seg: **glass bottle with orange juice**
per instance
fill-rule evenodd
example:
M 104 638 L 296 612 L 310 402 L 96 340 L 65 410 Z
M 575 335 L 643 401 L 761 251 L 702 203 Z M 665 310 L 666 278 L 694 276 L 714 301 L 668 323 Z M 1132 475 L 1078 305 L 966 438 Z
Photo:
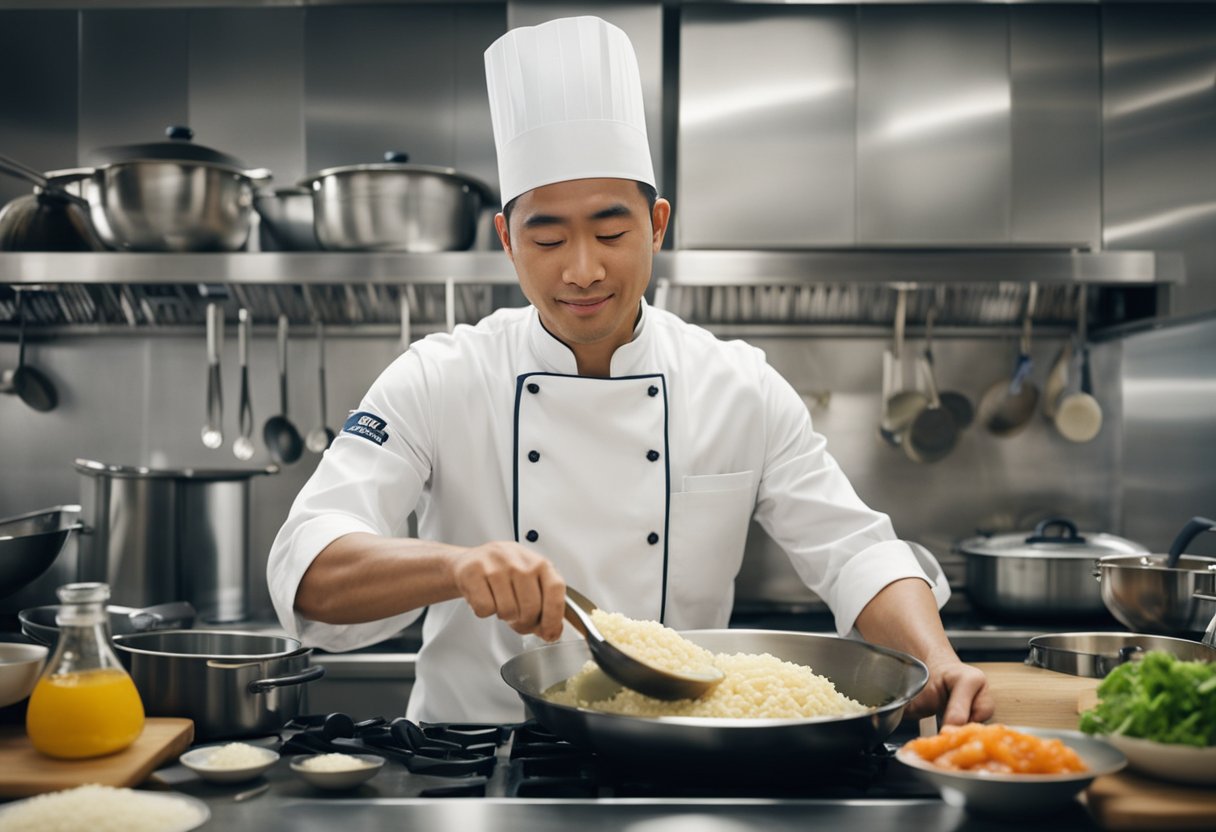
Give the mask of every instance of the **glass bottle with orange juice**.
M 110 593 L 108 585 L 101 583 L 76 583 L 60 587 L 56 592 L 62 604 L 56 617 L 59 633 L 58 643 L 29 700 L 26 719 L 27 734 L 36 749 L 49 756 L 68 759 L 101 756 L 126 748 L 138 738 L 144 727 L 144 709 L 138 692 L 131 678 L 119 661 L 112 648 L 106 606 Z

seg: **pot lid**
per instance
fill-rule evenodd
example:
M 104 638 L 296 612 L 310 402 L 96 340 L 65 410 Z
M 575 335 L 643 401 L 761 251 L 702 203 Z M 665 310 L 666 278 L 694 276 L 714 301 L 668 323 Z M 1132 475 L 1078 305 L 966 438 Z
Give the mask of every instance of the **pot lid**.
M 246 168 L 241 160 L 206 146 L 193 142 L 194 132 L 187 126 L 171 126 L 165 129 L 166 141 L 108 146 L 89 152 L 87 161 L 90 165 L 99 166 L 125 162 L 154 160 L 161 161 L 183 161 L 207 163 L 242 171 Z
M 1071 557 L 1090 559 L 1111 555 L 1141 554 L 1150 551 L 1139 543 L 1111 534 L 1079 531 L 1074 523 L 1064 518 L 1050 518 L 1039 523 L 1033 531 L 979 536 L 967 539 L 957 544 L 956 549 L 965 554 L 1009 557 L 1050 558 Z
M 272 475 L 279 472 L 278 465 L 270 465 L 263 468 L 235 469 L 209 469 L 191 468 L 169 469 L 155 469 L 144 466 L 130 466 L 77 458 L 74 464 L 77 471 L 84 475 L 134 479 L 182 479 L 198 481 L 223 480 L 240 480 L 262 475 Z

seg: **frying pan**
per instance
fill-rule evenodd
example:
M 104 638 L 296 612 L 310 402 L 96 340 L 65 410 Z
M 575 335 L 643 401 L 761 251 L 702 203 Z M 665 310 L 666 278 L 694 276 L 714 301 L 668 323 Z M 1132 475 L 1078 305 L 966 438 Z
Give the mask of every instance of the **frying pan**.
M 688 631 L 681 635 L 709 650 L 724 653 L 769 653 L 781 659 L 808 666 L 831 680 L 840 692 L 872 708 L 859 715 L 805 719 L 734 719 L 675 717 L 635 717 L 555 704 L 543 698 L 544 690 L 575 675 L 591 657 L 586 642 L 581 639 L 540 646 L 507 660 L 501 671 L 503 679 L 517 692 L 529 710 L 547 729 L 571 742 L 630 764 L 686 766 L 690 764 L 769 767 L 775 763 L 797 761 L 810 765 L 831 758 L 859 755 L 879 744 L 897 727 L 907 703 L 923 689 L 929 677 L 925 665 L 904 653 L 858 641 L 808 633 L 733 629 Z

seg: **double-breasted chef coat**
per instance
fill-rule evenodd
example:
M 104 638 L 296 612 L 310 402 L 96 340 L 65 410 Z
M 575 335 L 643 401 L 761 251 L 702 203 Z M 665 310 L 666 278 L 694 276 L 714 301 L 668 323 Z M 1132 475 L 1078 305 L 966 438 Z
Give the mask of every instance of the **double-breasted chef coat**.
M 573 352 L 544 329 L 534 308 L 500 310 L 479 323 L 418 341 L 384 371 L 347 422 L 296 500 L 268 558 L 270 594 L 283 627 L 310 645 L 341 652 L 381 641 L 415 620 L 420 610 L 363 624 L 332 625 L 306 620 L 292 609 L 298 583 L 315 556 L 339 536 L 354 532 L 403 537 L 411 511 L 418 512 L 418 537 L 470 547 L 494 540 L 516 540 L 549 557 L 565 580 L 607 609 L 681 629 L 726 627 L 749 522 L 753 515 L 790 557 L 801 579 L 831 607 L 840 634 L 849 634 L 861 609 L 889 582 L 910 576 L 925 579 L 942 605 L 950 590 L 931 554 L 896 539 L 888 518 L 862 503 L 815 431 L 802 399 L 753 346 L 725 341 L 645 302 L 632 340 L 613 353 L 610 379 L 579 377 Z M 498 675 L 502 663 L 539 639 L 520 636 L 496 618 L 478 619 L 462 598 L 431 606 L 426 619 L 407 716 L 426 721 L 513 721 L 523 718 L 522 702 Z

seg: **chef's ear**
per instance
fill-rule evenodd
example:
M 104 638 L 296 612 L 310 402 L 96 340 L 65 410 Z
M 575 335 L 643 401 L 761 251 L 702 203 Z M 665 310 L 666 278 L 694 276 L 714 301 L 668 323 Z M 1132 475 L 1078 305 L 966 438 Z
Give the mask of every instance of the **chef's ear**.
M 496 232 L 504 250 L 513 263 L 513 253 L 509 234 L 508 221 L 504 213 L 500 212 L 495 215 L 494 221 Z
M 661 248 L 671 215 L 671 205 L 669 201 L 659 196 L 652 209 L 652 249 L 656 254 Z

